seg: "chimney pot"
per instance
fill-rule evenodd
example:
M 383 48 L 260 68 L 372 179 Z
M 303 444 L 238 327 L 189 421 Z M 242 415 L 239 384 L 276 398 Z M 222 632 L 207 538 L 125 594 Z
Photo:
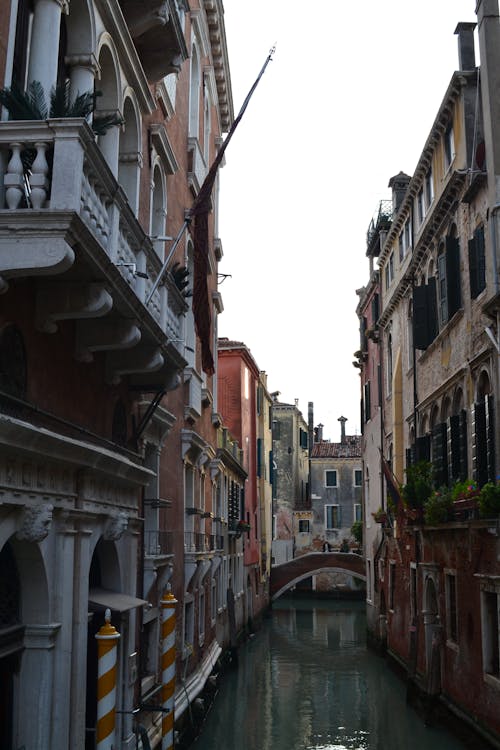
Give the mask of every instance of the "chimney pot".
M 475 61 L 474 34 L 474 30 L 476 27 L 476 22 L 459 22 L 454 32 L 458 37 L 459 70 L 464 71 L 474 70 L 476 66 Z

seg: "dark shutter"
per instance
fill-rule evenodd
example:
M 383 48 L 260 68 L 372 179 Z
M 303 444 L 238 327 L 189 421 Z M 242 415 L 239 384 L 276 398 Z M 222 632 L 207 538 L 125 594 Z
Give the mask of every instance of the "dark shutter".
M 485 402 L 486 412 L 486 429 L 487 451 L 487 464 L 488 480 L 494 482 L 496 481 L 495 443 L 495 429 L 494 406 L 494 398 L 492 395 L 488 395 Z
M 479 294 L 478 277 L 477 250 L 475 237 L 468 241 L 469 264 L 470 294 L 472 299 L 476 298 Z
M 262 440 L 261 438 L 257 438 L 257 476 L 261 478 L 262 472 Z
M 440 321 L 443 326 L 448 320 L 447 286 L 446 279 L 446 258 L 444 253 L 441 253 L 438 257 L 438 272 L 439 294 Z
M 428 315 L 429 342 L 433 341 L 437 335 L 439 330 L 438 322 L 437 303 L 436 281 L 435 277 L 428 278 L 428 291 L 427 295 Z
M 427 301 L 427 285 L 421 285 L 413 287 L 413 341 L 415 349 L 424 350 L 429 346 L 428 318 Z
M 460 480 L 464 481 L 468 476 L 468 443 L 467 420 L 467 412 L 465 409 L 460 412 L 459 418 L 460 422 Z
M 431 441 L 430 436 L 431 435 L 427 434 L 416 439 L 416 461 L 431 461 Z
M 450 237 L 446 237 L 446 273 L 447 285 L 448 307 L 448 319 L 450 319 L 461 306 L 461 290 L 460 267 L 460 255 L 459 242 L 458 238 Z
M 446 423 L 440 423 L 434 427 L 432 434 L 432 459 L 434 467 L 435 481 L 437 487 L 448 485 L 447 441 L 447 428 Z
M 364 395 L 365 417 L 365 422 L 369 421 L 371 417 L 371 402 L 370 385 L 370 381 L 365 383 L 364 390 Z
M 410 446 L 412 447 L 406 449 L 405 451 L 406 459 L 406 468 L 414 463 L 414 445 Z
M 372 326 L 375 326 L 378 320 L 379 316 L 379 294 L 375 293 L 371 301 L 371 310 Z
M 487 442 L 486 435 L 486 410 L 485 401 L 474 403 L 473 410 L 473 423 L 472 427 L 473 437 L 473 478 L 480 486 L 484 485 L 488 480 Z
M 460 438 L 460 414 L 450 416 L 448 427 L 448 442 L 450 454 L 449 457 L 449 465 L 451 469 L 451 482 L 454 483 L 461 478 L 461 461 Z

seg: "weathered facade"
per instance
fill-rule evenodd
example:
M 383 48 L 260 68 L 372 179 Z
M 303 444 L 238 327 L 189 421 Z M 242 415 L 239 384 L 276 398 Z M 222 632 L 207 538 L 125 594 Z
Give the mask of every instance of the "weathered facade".
M 273 468 L 273 514 L 274 520 L 273 563 L 278 564 L 292 558 L 295 554 L 295 524 L 302 520 L 306 521 L 310 518 L 309 495 L 309 447 L 308 426 L 297 404 L 293 405 L 281 403 L 276 400 L 272 404 Z M 308 518 L 295 518 L 295 513 L 306 514 Z
M 473 23 L 457 25 L 460 69 L 454 73 L 413 175 L 392 177 L 393 209 L 390 224 L 378 233 L 381 304 L 377 320 L 366 320 L 371 286 L 363 290 L 358 308 L 364 341 L 359 359 L 364 387 L 370 379 L 375 365 L 380 362 L 381 421 L 378 445 L 366 392 L 363 388 L 365 499 L 366 514 L 373 509 L 372 478 L 385 472 L 387 483 L 381 495 L 381 508 L 390 514 L 380 518 L 381 530 L 367 549 L 368 576 L 372 577 L 369 624 L 372 635 L 406 671 L 417 693 L 426 697 L 428 711 L 443 704 L 482 735 L 485 743 L 500 745 L 500 727 L 497 708 L 500 683 L 498 660 L 500 606 L 498 548 L 498 521 L 475 498 L 489 481 L 494 490 L 499 465 L 498 402 L 499 387 L 498 226 L 500 147 L 498 84 L 500 33 L 497 1 L 477 3 L 481 66 L 475 67 Z M 421 506 L 411 483 L 411 471 L 422 471 L 432 464 L 433 484 Z M 445 512 L 437 516 L 437 503 L 450 496 Z M 372 444 L 381 450 L 378 465 Z M 400 501 L 397 486 L 406 484 Z M 376 338 L 379 355 L 370 347 Z
M 97 703 L 95 635 L 109 606 L 113 625 L 119 630 L 116 745 L 135 748 L 133 710 L 143 707 L 136 719 L 148 730 L 153 745 L 160 741 L 161 716 L 144 707 L 156 703 L 161 681 L 159 645 L 161 596 L 168 584 L 177 600 L 177 664 L 176 721 L 201 691 L 222 649 L 231 639 L 227 592 L 241 599 L 244 588 L 242 541 L 229 530 L 247 479 L 239 449 L 226 439 L 217 406 L 216 373 L 202 372 L 200 330 L 195 327 L 192 291 L 195 261 L 192 225 L 184 222 L 233 117 L 222 3 L 217 0 L 171 0 L 167 2 L 13 0 L 0 7 L 0 72 L 3 89 L 37 90 L 47 102 L 55 85 L 70 95 L 56 110 L 27 118 L 11 104 L 4 106 L 0 123 L 0 480 L 0 579 L 4 602 L 0 622 L 0 688 L 5 698 L 0 716 L 0 734 L 8 747 L 40 748 L 94 747 Z M 217 265 L 222 254 L 216 185 L 208 221 L 208 296 L 210 319 L 206 334 L 215 357 L 216 320 L 223 307 L 217 288 Z M 79 95 L 98 92 L 87 113 L 69 109 Z M 243 625 L 243 611 L 236 601 L 233 630 Z

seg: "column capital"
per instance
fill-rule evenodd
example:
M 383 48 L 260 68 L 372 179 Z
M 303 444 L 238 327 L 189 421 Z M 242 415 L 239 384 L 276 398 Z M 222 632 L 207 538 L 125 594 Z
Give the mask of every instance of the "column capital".
M 26 649 L 50 650 L 54 648 L 56 637 L 61 626 L 61 623 L 51 623 L 49 624 L 29 624 L 25 626 L 24 639 L 24 645 Z
M 93 76 L 100 78 L 101 70 L 96 56 L 92 53 L 78 53 L 65 56 L 64 60 L 67 65 L 72 68 L 75 67 L 79 67 L 87 69 L 92 72 Z

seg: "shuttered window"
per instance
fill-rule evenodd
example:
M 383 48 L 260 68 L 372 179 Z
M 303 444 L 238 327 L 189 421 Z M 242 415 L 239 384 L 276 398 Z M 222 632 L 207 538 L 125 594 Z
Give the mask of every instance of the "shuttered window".
M 435 482 L 438 487 L 448 485 L 448 467 L 447 444 L 447 427 L 446 423 L 439 423 L 432 429 L 432 461 L 434 466 Z
M 485 254 L 484 229 L 482 226 L 476 229 L 473 238 L 468 242 L 469 258 L 470 296 L 474 299 L 485 289 L 486 283 Z

